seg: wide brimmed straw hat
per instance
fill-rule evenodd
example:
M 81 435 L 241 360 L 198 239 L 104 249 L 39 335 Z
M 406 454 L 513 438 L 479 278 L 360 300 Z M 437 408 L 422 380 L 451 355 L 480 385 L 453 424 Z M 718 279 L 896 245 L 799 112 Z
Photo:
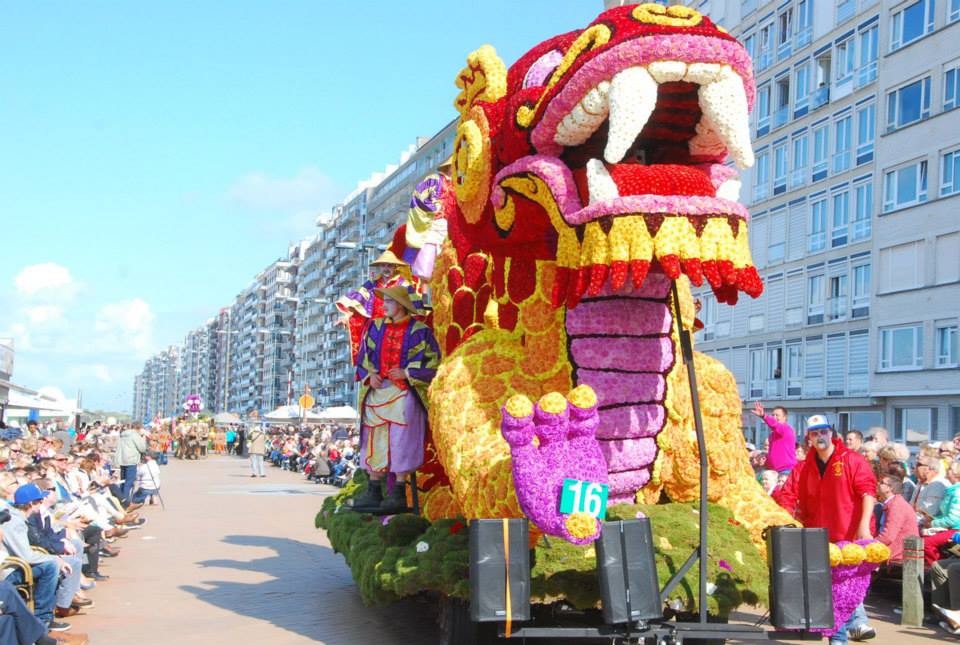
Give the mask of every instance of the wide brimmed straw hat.
M 375 260 L 371 264 L 372 266 L 379 265 L 392 265 L 403 266 L 408 264 L 396 256 L 394 252 L 389 249 L 387 249 Z
M 419 314 L 418 310 L 411 300 L 409 293 L 405 287 L 397 285 L 385 288 L 376 288 L 375 291 L 383 297 L 391 299 L 398 303 L 406 309 L 412 314 Z

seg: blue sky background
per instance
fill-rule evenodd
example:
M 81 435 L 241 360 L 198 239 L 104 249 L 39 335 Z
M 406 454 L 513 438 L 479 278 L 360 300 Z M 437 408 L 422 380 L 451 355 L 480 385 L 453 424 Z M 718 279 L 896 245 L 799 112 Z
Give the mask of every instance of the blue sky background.
M 585 26 L 602 10 L 602 0 L 485 0 L 481 2 L 292 1 L 120 3 L 26 2 L 0 4 L 0 337 L 14 337 L 17 349 L 13 380 L 32 388 L 55 386 L 71 396 L 82 387 L 85 406 L 129 410 L 133 377 L 148 355 L 174 342 L 225 305 L 264 266 L 284 253 L 288 242 L 312 235 L 312 221 L 364 178 L 392 162 L 419 135 L 431 135 L 453 117 L 454 78 L 468 53 L 484 43 L 493 44 L 508 65 L 545 37 Z

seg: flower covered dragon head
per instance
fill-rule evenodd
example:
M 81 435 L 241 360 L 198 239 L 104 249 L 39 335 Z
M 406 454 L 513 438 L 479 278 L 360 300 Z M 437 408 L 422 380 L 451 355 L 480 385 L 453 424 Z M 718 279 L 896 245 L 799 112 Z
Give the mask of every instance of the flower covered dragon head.
M 551 294 L 554 306 L 575 307 L 586 293 L 596 295 L 606 288 L 616 292 L 640 286 L 651 270 L 675 279 L 683 273 L 698 287 L 706 279 L 721 302 L 736 303 L 738 290 L 757 297 L 763 288 L 750 257 L 746 228 L 748 212 L 737 202 L 740 184 L 728 158 L 744 169 L 754 164 L 747 119 L 755 94 L 750 56 L 731 35 L 691 8 L 646 4 L 610 9 L 583 30 L 557 36 L 534 47 L 508 70 L 488 45 L 471 54 L 456 83 L 462 89 L 455 102 L 460 115 L 455 145 L 453 182 L 461 212 L 450 233 L 460 255 L 479 249 L 497 258 L 522 255 L 525 261 L 556 260 L 557 268 Z

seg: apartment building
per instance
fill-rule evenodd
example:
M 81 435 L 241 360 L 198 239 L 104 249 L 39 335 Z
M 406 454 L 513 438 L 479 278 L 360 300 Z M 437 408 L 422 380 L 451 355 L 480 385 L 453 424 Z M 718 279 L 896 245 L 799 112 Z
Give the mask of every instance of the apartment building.
M 698 292 L 704 329 L 698 336 L 698 349 L 719 358 L 732 369 L 746 407 L 756 400 L 787 406 L 796 427 L 811 413 L 827 413 L 841 430 L 885 426 L 896 439 L 915 444 L 960 433 L 960 372 L 957 368 L 957 316 L 960 309 L 960 150 L 960 112 L 956 111 L 960 79 L 960 0 L 909 0 L 897 3 L 874 0 L 794 0 L 703 2 L 698 8 L 739 37 L 753 57 L 758 94 L 752 117 L 756 165 L 743 173 L 742 201 L 750 206 L 751 251 L 767 287 L 759 299 L 743 298 L 736 307 L 720 306 L 706 288 Z M 761 442 L 766 428 L 745 412 L 743 424 L 749 438 Z

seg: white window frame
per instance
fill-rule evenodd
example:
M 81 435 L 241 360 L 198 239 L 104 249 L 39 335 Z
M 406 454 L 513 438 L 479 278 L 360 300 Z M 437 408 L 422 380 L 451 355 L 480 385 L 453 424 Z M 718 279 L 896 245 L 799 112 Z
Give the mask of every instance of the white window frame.
M 856 83 L 856 88 L 861 88 L 876 80 L 878 76 L 878 33 L 879 27 L 877 23 L 870 27 L 859 32 L 858 37 L 858 46 L 859 50 L 858 63 L 859 61 Z
M 807 318 L 824 314 L 826 274 L 807 275 Z
M 872 161 L 874 157 L 874 150 L 876 135 L 876 103 L 872 102 L 861 106 L 856 109 L 857 125 L 857 143 L 855 163 L 858 166 Z
M 773 182 L 775 187 L 781 185 L 786 186 L 787 183 L 789 146 L 788 142 L 785 141 L 774 146 L 773 151 Z
M 852 309 L 864 308 L 865 307 L 869 308 L 871 294 L 872 272 L 872 266 L 870 262 L 854 265 L 851 270 L 852 278 Z
M 960 193 L 960 146 L 942 154 L 940 174 L 941 179 L 940 192 L 940 196 L 947 196 Z
M 949 65 L 944 71 L 943 96 L 943 110 L 946 111 L 960 107 L 960 63 L 954 62 Z M 959 4 L 960 0 L 956 0 Z
M 935 11 L 935 0 L 917 0 L 917 1 L 901 8 L 900 10 L 892 14 L 889 25 L 890 33 L 890 51 L 893 52 L 905 46 L 922 38 L 933 31 L 934 27 Z M 907 10 L 923 4 L 923 22 L 921 33 L 917 36 L 907 41 L 903 40 L 904 24 L 903 18 Z
M 923 370 L 923 324 L 918 322 L 909 324 L 880 328 L 880 349 L 878 357 L 878 371 L 884 372 L 907 371 Z M 913 330 L 913 359 L 909 365 L 893 365 L 892 360 L 894 351 L 893 342 L 895 333 L 904 330 Z
M 948 11 L 947 21 L 948 23 L 960 20 L 960 0 L 950 0 Z
M 832 217 L 831 215 L 831 242 L 830 247 L 833 248 L 844 246 L 848 243 L 849 239 L 850 205 L 850 194 L 849 190 L 845 189 L 831 194 Z
M 773 51 L 774 53 L 774 39 L 775 23 L 771 20 L 758 30 L 756 68 L 757 72 L 767 69 L 773 64 L 774 60 Z
M 827 248 L 827 230 L 828 204 L 826 196 L 824 196 L 810 203 L 810 209 L 808 243 L 807 248 L 809 253 L 821 252 Z
M 853 136 L 853 118 L 851 114 L 847 115 L 834 120 L 834 150 L 832 159 L 833 165 L 832 174 L 837 174 L 848 170 L 851 166 L 851 155 Z
M 883 212 L 886 213 L 927 202 L 928 179 L 927 164 L 927 159 L 921 159 L 884 172 L 884 197 Z M 898 178 L 900 173 L 914 167 L 918 168 L 916 174 L 916 198 L 909 201 L 900 202 L 897 194 L 899 183 Z
M 854 211 L 853 224 L 850 239 L 854 242 L 869 239 L 872 234 L 872 223 L 874 204 L 874 189 L 872 179 L 854 184 Z
M 887 99 L 886 132 L 891 132 L 928 119 L 930 115 L 931 78 L 929 75 L 904 84 L 887 92 Z M 900 121 L 900 94 L 907 89 L 918 84 L 920 88 L 920 96 L 919 115 L 917 119 L 909 121 Z
M 831 322 L 846 320 L 849 308 L 850 293 L 849 278 L 847 272 L 830 274 L 828 285 L 829 294 L 827 300 L 828 303 L 826 319 Z
M 806 181 L 806 174 L 809 157 L 809 144 L 807 135 L 805 133 L 801 135 L 793 137 L 791 141 L 792 166 L 790 183 L 792 188 L 802 186 Z
M 793 70 L 793 75 L 794 111 L 796 112 L 808 106 L 810 94 L 810 66 L 809 62 L 805 62 L 797 67 Z
M 754 348 L 749 350 L 748 359 L 748 392 L 750 398 L 760 398 L 763 396 L 764 376 L 764 349 L 760 348 Z
M 960 337 L 958 333 L 958 325 L 956 321 L 946 323 L 938 322 L 935 327 L 935 358 L 934 367 L 939 369 L 954 368 L 960 366 L 958 359 L 956 346 Z
M 835 67 L 835 83 L 841 84 L 852 79 L 856 69 L 856 35 L 852 33 L 849 37 L 840 42 L 835 45 L 836 53 L 833 60 Z
M 754 179 L 754 188 L 753 197 L 754 201 L 766 199 L 770 193 L 770 168 L 771 156 L 769 148 L 757 153 L 755 158 Z
M 824 123 L 813 130 L 813 161 L 812 174 L 825 173 L 829 168 L 829 159 L 830 123 Z
M 808 44 L 812 41 L 812 18 L 813 0 L 800 0 L 797 4 L 797 12 L 795 21 L 796 27 L 796 45 L 797 49 Z
M 769 129 L 772 115 L 772 85 L 768 81 L 757 88 L 756 102 L 757 122 L 757 128 L 758 132 L 765 127 Z
M 789 398 L 797 398 L 802 397 L 804 373 L 802 343 L 789 343 L 785 345 L 784 358 L 784 379 L 786 383 L 784 395 Z

